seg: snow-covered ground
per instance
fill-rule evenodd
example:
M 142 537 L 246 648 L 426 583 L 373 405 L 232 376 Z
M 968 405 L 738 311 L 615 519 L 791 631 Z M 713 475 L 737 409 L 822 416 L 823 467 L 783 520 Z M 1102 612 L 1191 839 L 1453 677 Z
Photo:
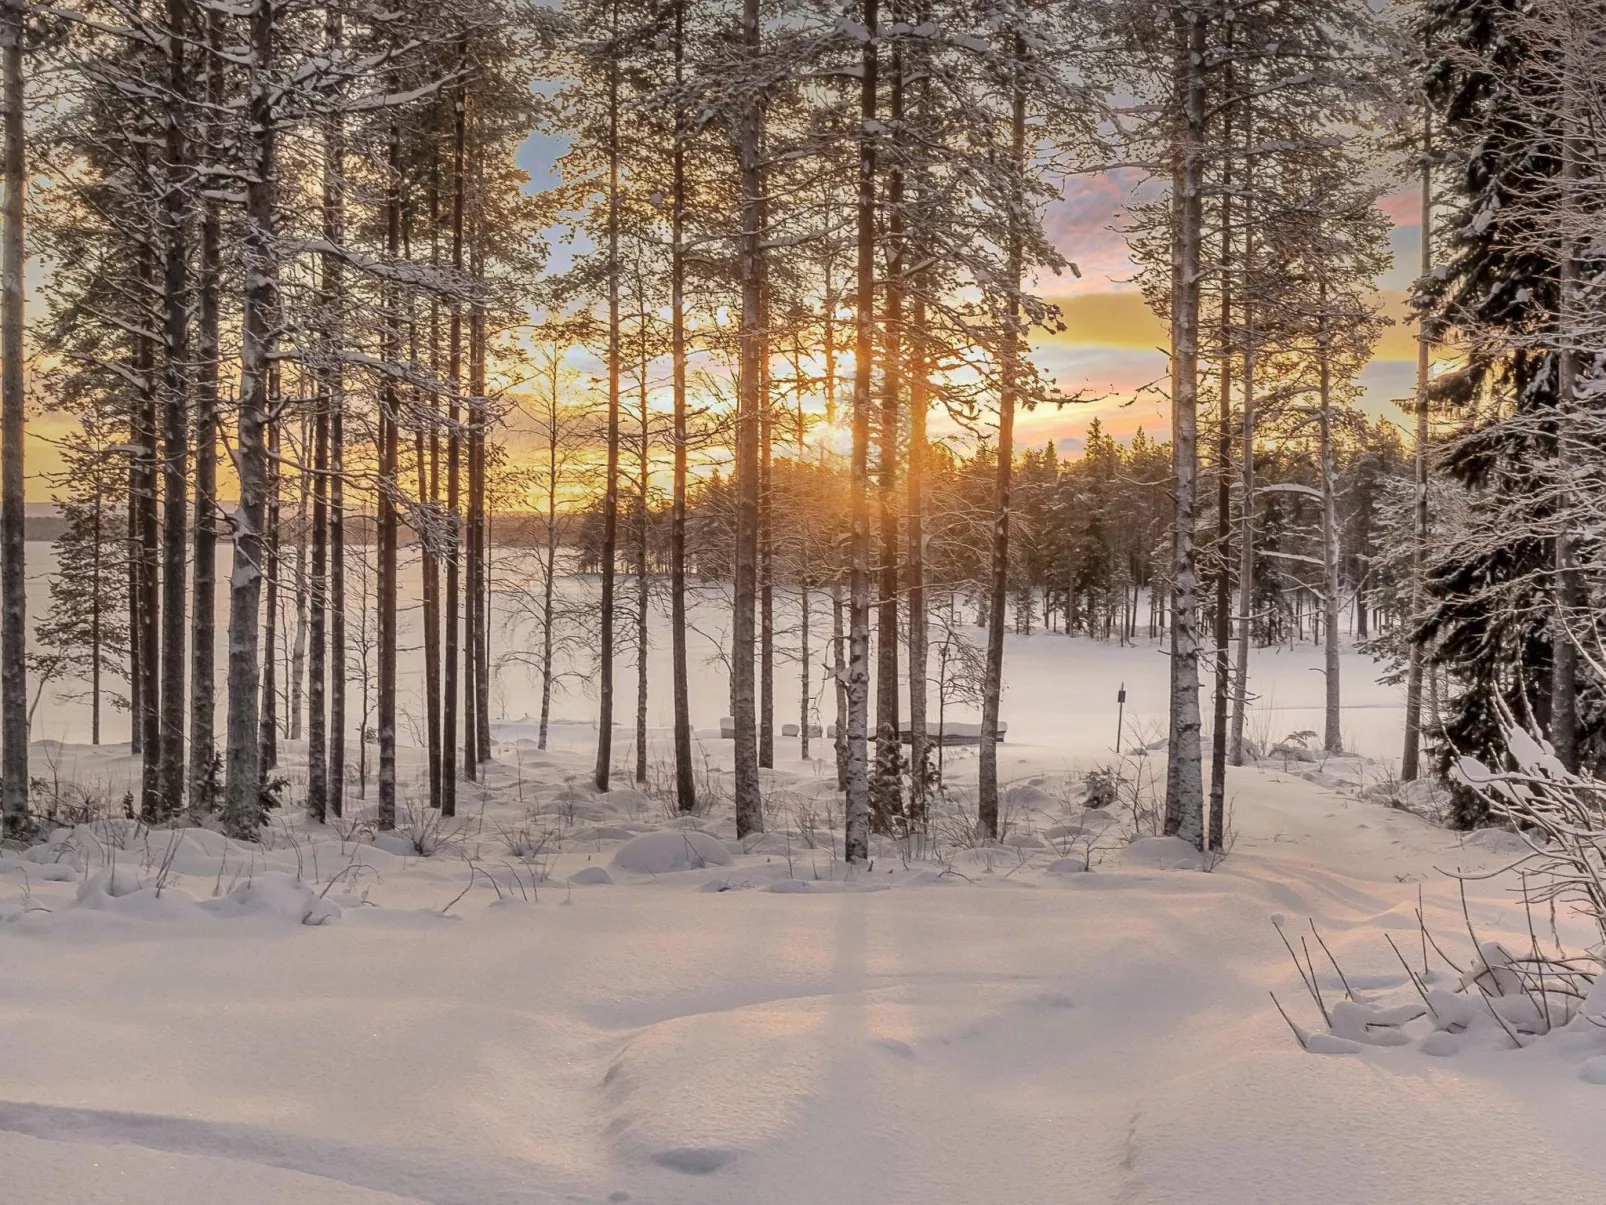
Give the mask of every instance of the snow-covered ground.
M 1388 771 L 1376 762 L 1271 760 L 1230 773 L 1232 854 L 1208 874 L 1189 868 L 1171 842 L 1132 838 L 1132 816 L 1083 812 L 1080 773 L 1112 756 L 1115 685 L 1129 686 L 1128 744 L 1160 715 L 1165 661 L 1152 645 L 1123 649 L 1047 634 L 1011 641 L 1005 843 L 965 847 L 962 789 L 927 846 L 882 845 L 868 873 L 844 874 L 830 767 L 779 741 L 767 836 L 738 846 L 720 786 L 728 746 L 706 738 L 711 814 L 685 821 L 633 788 L 597 797 L 587 786 L 591 732 L 565 723 L 553 752 L 535 751 L 524 723 L 498 724 L 497 760 L 482 786 L 466 786 L 456 824 L 420 812 L 418 751 L 404 750 L 402 831 L 378 838 L 355 823 L 316 832 L 291 815 L 258 850 L 197 830 L 149 833 L 112 820 L 61 833 L 53 847 L 0 855 L 0 1149 L 7 1199 L 22 1202 L 452 1203 L 649 1202 L 659 1205 L 1134 1203 L 1517 1202 L 1588 1199 L 1606 1189 L 1606 1088 L 1592 1082 L 1606 1032 L 1570 1030 L 1515 1051 L 1490 1021 L 1426 1053 L 1427 1021 L 1407 1029 L 1409 1044 L 1328 1056 L 1302 1051 L 1267 995 L 1272 990 L 1305 1029 L 1324 1028 L 1273 926 L 1276 915 L 1297 945 L 1311 917 L 1359 996 L 1390 1006 L 1417 999 L 1384 934 L 1419 962 L 1418 891 L 1434 934 L 1454 959 L 1470 946 L 1449 868 L 1497 867 L 1506 856 L 1499 835 L 1467 841 L 1365 796 Z M 1321 692 L 1313 653 L 1283 650 L 1256 657 L 1270 735 L 1310 727 Z M 1397 699 L 1349 657 L 1345 730 L 1361 752 L 1387 759 L 1398 736 Z M 135 771 L 126 747 L 36 746 L 34 767 L 117 800 Z M 1470 914 L 1480 936 L 1529 941 L 1522 908 L 1498 880 L 1472 884 Z M 949 751 L 955 780 L 973 774 L 973 753 Z M 1329 1001 L 1344 989 L 1317 951 Z M 722 689 L 701 683 L 699 724 Z M 1562 941 L 1582 946 L 1588 933 L 1562 919 Z

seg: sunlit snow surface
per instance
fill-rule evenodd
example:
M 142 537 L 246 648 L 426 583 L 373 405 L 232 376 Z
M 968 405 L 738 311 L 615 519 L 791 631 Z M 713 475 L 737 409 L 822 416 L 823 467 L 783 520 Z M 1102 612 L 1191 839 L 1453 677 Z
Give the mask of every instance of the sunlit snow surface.
M 1491 839 L 1470 843 L 1361 796 L 1385 771 L 1376 763 L 1267 761 L 1229 776 L 1233 853 L 1210 874 L 1177 868 L 1179 851 L 1080 810 L 1074 774 L 1110 756 L 1116 684 L 1126 680 L 1139 716 L 1154 714 L 1165 661 L 1153 644 L 1126 650 L 1048 635 L 1013 642 L 1006 844 L 958 850 L 959 816 L 944 817 L 935 849 L 882 846 L 869 873 L 845 875 L 829 766 L 798 761 L 795 739 L 779 740 L 768 836 L 738 846 L 726 804 L 691 822 L 632 789 L 592 794 L 585 729 L 565 724 L 557 753 L 535 751 L 527 724 L 504 724 L 485 786 L 464 785 L 457 824 L 421 819 L 418 751 L 403 749 L 404 835 L 344 840 L 292 817 L 258 850 L 207 834 L 132 833 L 115 822 L 64 835 L 55 852 L 0 857 L 0 1159 L 7 1199 L 21 1202 L 450 1204 L 642 1201 L 678 1205 L 996 1205 L 1511 1202 L 1591 1199 L 1606 1187 L 1605 1031 L 1509 1050 L 1485 1037 L 1324 1055 L 1301 1051 L 1266 994 L 1273 991 L 1304 1028 L 1324 1029 L 1269 919 L 1279 914 L 1296 942 L 1312 916 L 1357 991 L 1383 1006 L 1416 999 L 1383 933 L 1418 959 L 1417 892 L 1452 957 L 1468 949 L 1458 896 L 1436 868 L 1498 867 L 1510 855 Z M 1281 710 L 1273 737 L 1308 726 L 1321 687 L 1301 650 L 1257 656 L 1259 683 Z M 33 761 L 117 801 L 133 778 L 126 746 L 35 748 Z M 1364 662 L 1347 657 L 1357 744 L 1381 759 L 1399 731 L 1392 691 L 1364 683 Z M 1503 880 L 1473 884 L 1471 912 L 1481 936 L 1527 940 L 1527 923 Z M 974 778 L 973 754 L 949 752 L 955 779 Z M 302 746 L 287 742 L 283 759 L 296 780 Z M 704 739 L 714 777 L 728 747 Z

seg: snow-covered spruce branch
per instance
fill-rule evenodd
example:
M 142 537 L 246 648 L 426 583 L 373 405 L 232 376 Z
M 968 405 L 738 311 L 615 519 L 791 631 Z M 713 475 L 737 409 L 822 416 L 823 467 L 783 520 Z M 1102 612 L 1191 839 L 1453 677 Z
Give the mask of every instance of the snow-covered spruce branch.
M 1547 742 L 1521 727 L 1503 700 L 1497 698 L 1506 749 L 1514 768 L 1496 771 L 1470 755 L 1458 758 L 1451 771 L 1455 780 L 1480 795 L 1494 815 L 1510 823 L 1529 851 L 1500 871 L 1521 869 L 1524 895 L 1530 904 L 1566 903 L 1593 921 L 1606 947 L 1606 784 L 1588 774 L 1568 771 Z

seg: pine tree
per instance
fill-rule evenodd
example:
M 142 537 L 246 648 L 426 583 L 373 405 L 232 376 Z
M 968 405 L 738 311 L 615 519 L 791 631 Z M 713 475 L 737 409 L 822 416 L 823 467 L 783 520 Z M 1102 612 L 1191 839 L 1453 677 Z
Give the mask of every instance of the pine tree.
M 28 757 L 23 437 L 24 433 L 23 306 L 25 149 L 24 132 L 24 5 L 18 0 L 6 0 L 0 15 L 0 102 L 5 107 L 0 136 L 4 197 L 0 207 L 0 363 L 0 517 L 0 743 L 0 830 L 9 836 L 19 835 L 27 823 Z
M 128 628 L 122 602 L 127 570 L 126 517 L 120 504 L 122 472 L 113 449 L 115 436 L 90 414 L 82 419 L 82 434 L 64 448 L 65 469 L 57 482 L 57 501 L 66 527 L 55 543 L 57 571 L 50 581 L 50 609 L 36 624 L 33 637 L 42 654 L 53 659 L 58 673 L 85 683 L 90 702 L 91 744 L 101 744 L 103 702 L 108 696 L 106 681 L 126 677 Z
M 1445 259 L 1417 288 L 1429 322 L 1469 346 L 1465 359 L 1433 381 L 1432 405 L 1462 424 L 1438 455 L 1443 471 L 1480 492 L 1467 526 L 1431 550 L 1425 570 L 1426 610 L 1418 619 L 1417 640 L 1431 641 L 1431 664 L 1450 672 L 1454 685 L 1436 747 L 1441 772 L 1461 755 L 1497 762 L 1502 752 L 1497 699 L 1525 722 L 1549 728 L 1555 641 L 1552 626 L 1555 547 L 1542 512 L 1555 451 L 1554 419 L 1559 402 L 1555 329 L 1560 302 L 1557 246 L 1527 237 L 1525 227 L 1563 172 L 1563 134 L 1550 71 L 1513 27 L 1522 6 L 1509 0 L 1431 0 L 1423 8 L 1420 34 L 1430 56 L 1424 84 L 1452 179 L 1439 229 Z M 1469 825 L 1482 819 L 1483 805 L 1469 792 L 1457 792 L 1457 821 Z M 1492 421 L 1483 418 L 1490 397 L 1499 400 Z M 1593 724 L 1579 736 L 1594 739 Z

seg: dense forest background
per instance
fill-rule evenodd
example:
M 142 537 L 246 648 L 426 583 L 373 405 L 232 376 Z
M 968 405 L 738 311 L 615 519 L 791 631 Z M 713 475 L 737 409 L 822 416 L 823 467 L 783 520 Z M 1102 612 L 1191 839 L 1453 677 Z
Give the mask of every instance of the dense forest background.
M 510 656 L 540 675 L 543 730 L 552 694 L 585 679 L 598 704 L 595 786 L 644 773 L 647 689 L 672 696 L 676 805 L 697 807 L 686 647 L 688 597 L 723 590 L 738 834 L 764 826 L 760 769 L 775 760 L 778 644 L 831 684 L 814 718 L 837 761 L 850 861 L 865 856 L 869 830 L 918 830 L 943 779 L 932 759 L 933 657 L 960 631 L 979 719 L 978 826 L 998 834 L 997 743 L 1006 633 L 1045 628 L 1105 641 L 1163 641 L 1171 662 L 1164 828 L 1199 846 L 1221 846 L 1225 766 L 1246 760 L 1250 646 L 1309 639 L 1325 650 L 1323 749 L 1340 749 L 1341 644 L 1359 641 L 1407 691 L 1399 775 L 1448 774 L 1463 755 L 1500 760 L 1513 725 L 1540 733 L 1570 772 L 1602 759 L 1600 315 L 1596 245 L 1606 94 L 1587 68 L 1606 37 L 1599 1 L 1425 0 L 1380 9 L 1362 0 L 865 1 L 841 9 L 800 0 L 579 0 L 556 8 L 499 0 L 366 7 L 346 1 L 6 4 L 3 9 L 5 154 L 0 675 L 6 826 L 30 828 L 29 714 L 47 694 L 71 694 L 130 712 L 146 820 L 202 816 L 249 836 L 276 805 L 337 817 L 374 747 L 379 827 L 396 823 L 397 657 L 423 658 L 429 803 L 446 815 L 492 751 L 493 681 Z M 1134 182 L 1112 223 L 1126 236 L 1146 301 L 1167 327 L 1169 431 L 1115 441 L 1096 421 L 1074 456 L 1016 442 L 1016 416 L 1089 398 L 1041 368 L 1032 340 L 1061 322 L 1044 286 L 1077 270 L 1042 218 L 1069 181 L 1092 173 Z M 1387 323 L 1377 283 L 1392 257 L 1382 196 L 1421 190 L 1416 392 L 1385 416 L 1359 408 L 1359 377 Z M 49 488 L 61 511 L 48 610 L 27 615 L 24 435 L 31 423 L 57 445 Z M 532 186 L 514 153 L 535 132 L 563 147 L 551 186 Z M 636 672 L 636 765 L 615 750 L 617 677 Z M 652 609 L 668 612 L 670 682 L 645 681 Z M 282 741 L 305 742 L 306 789 L 292 800 L 274 773 Z M 397 616 L 417 599 L 422 648 L 401 648 Z M 1486 804 L 1460 789 L 1455 820 L 1480 821 Z

